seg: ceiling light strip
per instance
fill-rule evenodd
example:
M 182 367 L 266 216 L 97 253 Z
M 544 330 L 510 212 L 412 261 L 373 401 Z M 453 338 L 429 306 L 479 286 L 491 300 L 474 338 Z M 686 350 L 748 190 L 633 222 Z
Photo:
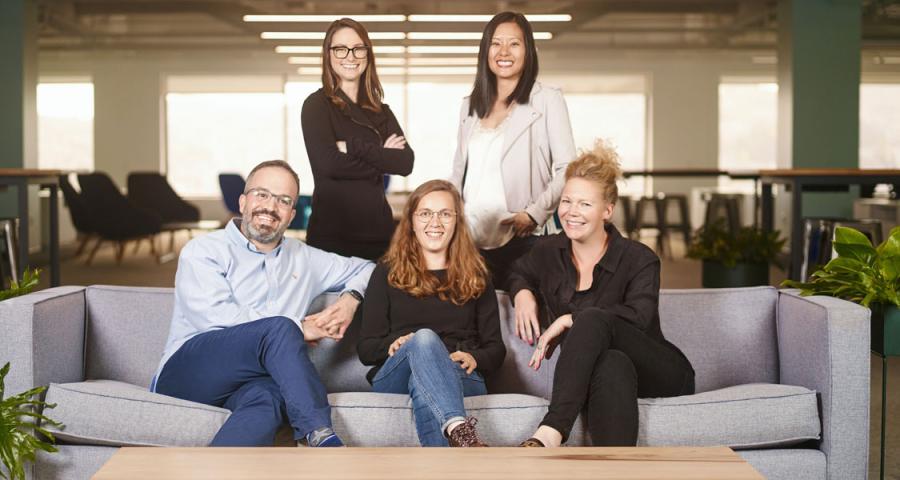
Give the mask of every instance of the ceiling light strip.
M 366 15 L 361 15 L 243 15 L 243 22 L 295 22 L 299 23 L 306 22 L 331 22 L 343 18 L 351 18 L 360 22 L 403 22 L 407 19 L 405 15 Z
M 447 14 L 443 15 L 421 14 L 408 15 L 408 21 L 414 22 L 489 22 L 495 15 L 459 15 Z M 524 16 L 531 22 L 568 22 L 572 20 L 572 16 L 568 14 L 533 14 Z

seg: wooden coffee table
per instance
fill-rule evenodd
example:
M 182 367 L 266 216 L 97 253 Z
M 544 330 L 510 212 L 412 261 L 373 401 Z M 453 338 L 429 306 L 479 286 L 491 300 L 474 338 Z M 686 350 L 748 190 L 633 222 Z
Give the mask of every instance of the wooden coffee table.
M 97 480 L 121 479 L 130 480 L 153 479 L 385 479 L 396 480 L 445 479 L 509 479 L 514 480 L 563 478 L 574 479 L 764 479 L 750 465 L 727 447 L 619 448 L 484 448 L 462 449 L 436 448 L 359 448 L 321 449 L 280 447 L 264 448 L 121 448 L 93 478 Z

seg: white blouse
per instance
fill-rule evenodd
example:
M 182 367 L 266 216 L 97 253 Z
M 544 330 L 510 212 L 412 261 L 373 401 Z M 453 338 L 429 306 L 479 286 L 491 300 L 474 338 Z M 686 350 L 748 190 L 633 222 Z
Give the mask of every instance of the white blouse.
M 501 225 L 501 221 L 514 215 L 507 208 L 501 166 L 502 149 L 504 142 L 505 121 L 493 129 L 484 128 L 480 122 L 473 130 L 468 143 L 468 164 L 465 178 L 463 196 L 465 200 L 466 218 L 474 241 L 477 247 L 483 249 L 493 249 L 503 246 L 513 238 L 514 232 L 511 224 Z

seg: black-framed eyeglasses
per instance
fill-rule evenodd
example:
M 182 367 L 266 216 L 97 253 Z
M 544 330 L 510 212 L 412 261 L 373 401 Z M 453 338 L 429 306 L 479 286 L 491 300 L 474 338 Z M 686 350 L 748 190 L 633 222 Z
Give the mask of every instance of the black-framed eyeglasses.
M 414 212 L 414 217 L 420 222 L 426 224 L 430 222 L 432 218 L 437 217 L 440 223 L 446 225 L 451 223 L 456 216 L 456 212 L 449 210 L 431 211 L 433 210 L 424 209 Z
M 290 195 L 277 195 L 262 187 L 257 187 L 246 191 L 245 194 L 253 197 L 259 201 L 266 202 L 271 198 L 275 199 L 278 206 L 285 208 L 294 208 L 295 200 Z
M 348 55 L 352 52 L 354 58 L 358 59 L 362 59 L 367 58 L 369 46 L 357 46 L 352 48 L 344 46 L 335 46 L 330 49 L 332 53 L 336 58 L 341 59 L 347 58 Z

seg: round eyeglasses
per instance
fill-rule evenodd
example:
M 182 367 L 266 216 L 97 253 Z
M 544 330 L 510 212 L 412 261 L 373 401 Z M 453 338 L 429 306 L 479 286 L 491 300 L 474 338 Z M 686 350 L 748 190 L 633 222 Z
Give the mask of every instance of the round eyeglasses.
M 432 218 L 437 217 L 440 223 L 446 225 L 452 222 L 456 216 L 456 212 L 448 210 L 433 211 L 426 209 L 415 211 L 413 216 L 420 222 L 426 224 L 430 222 Z
M 359 46 L 350 48 L 343 46 L 334 46 L 336 47 L 331 47 L 331 51 L 334 56 L 339 59 L 345 59 L 352 52 L 354 58 L 359 59 L 363 59 L 367 58 L 368 52 L 368 46 Z
M 246 195 L 249 195 L 261 202 L 266 202 L 271 198 L 275 198 L 277 205 L 283 208 L 293 208 L 295 201 L 290 195 L 277 195 L 261 187 L 253 188 L 245 192 Z

